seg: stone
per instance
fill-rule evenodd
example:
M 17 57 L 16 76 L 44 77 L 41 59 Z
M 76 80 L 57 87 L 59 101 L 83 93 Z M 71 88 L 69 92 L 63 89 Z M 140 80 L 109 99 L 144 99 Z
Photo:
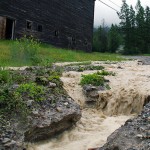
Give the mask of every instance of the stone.
M 67 102 L 64 103 L 65 107 L 66 106 L 70 104 Z
M 83 91 L 86 96 L 86 102 L 92 104 L 90 103 L 95 103 L 99 97 L 99 96 L 98 92 L 100 87 L 98 87 L 90 85 L 87 85 L 83 86 Z
M 62 113 L 62 108 L 61 107 L 57 107 L 56 110 L 61 113 Z
M 34 82 L 36 84 L 40 86 L 44 86 L 44 92 L 41 96 L 44 98 L 41 100 L 35 100 L 25 93 L 24 92 L 22 96 L 23 100 L 28 107 L 22 108 L 27 110 L 22 112 L 21 111 L 22 107 L 17 106 L 17 110 L 13 109 L 10 112 L 6 111 L 3 118 L 3 113 L 0 117 L 0 150 L 10 149 L 11 150 L 25 150 L 26 146 L 25 143 L 32 142 L 37 142 L 41 140 L 45 140 L 53 137 L 74 126 L 76 122 L 80 120 L 81 116 L 81 111 L 80 107 L 67 93 L 63 88 L 62 82 L 58 81 L 59 88 L 61 92 L 57 92 L 60 91 L 51 89 L 57 87 L 56 83 L 50 82 L 48 79 L 51 74 L 54 70 L 51 68 L 43 68 L 45 70 L 41 70 L 42 68 L 39 68 L 39 70 L 33 68 L 32 72 L 29 70 L 24 70 L 17 72 L 25 77 L 29 77 L 26 81 Z M 17 83 L 14 83 L 14 87 L 12 86 L 9 87 L 10 92 L 14 92 L 14 89 L 18 87 Z
M 35 101 L 33 100 L 28 100 L 27 102 L 27 106 L 30 107 L 31 107 L 33 102 Z
M 16 144 L 16 141 L 12 140 L 12 141 L 5 144 L 3 145 L 6 147 L 10 147 Z
M 33 119 L 32 119 L 29 127 L 27 128 L 25 133 L 24 134 L 24 140 L 28 142 L 32 142 L 37 141 L 35 142 L 42 140 L 50 138 L 57 134 L 62 132 L 72 127 L 81 117 L 81 111 L 80 106 L 73 101 L 73 98 L 72 101 L 68 101 L 67 97 L 65 98 L 64 96 L 63 100 L 65 100 L 66 105 L 68 102 L 69 107 L 65 107 L 67 106 L 62 104 L 62 99 L 56 101 L 56 107 L 55 109 L 50 106 L 50 108 L 44 109 L 39 109 L 38 112 L 41 115 L 37 117 L 32 116 Z
M 4 144 L 11 141 L 9 138 L 4 138 L 2 142 Z
M 51 88 L 55 88 L 57 86 L 56 83 L 49 82 L 49 87 Z

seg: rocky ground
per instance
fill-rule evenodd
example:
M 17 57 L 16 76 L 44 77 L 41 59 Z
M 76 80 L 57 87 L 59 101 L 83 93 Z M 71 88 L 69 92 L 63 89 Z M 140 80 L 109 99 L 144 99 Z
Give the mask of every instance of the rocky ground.
M 1 70 L 1 77 L 2 75 L 1 81 L 0 100 L 0 113 L 1 111 L 0 120 L 0 150 L 18 150 L 27 147 L 22 143 L 27 142 L 35 142 L 56 136 L 59 133 L 73 126 L 81 117 L 81 113 L 80 106 L 74 102 L 74 100 L 70 97 L 68 95 L 62 86 L 62 83 L 59 78 L 60 71 L 55 72 L 52 68 L 26 68 L 25 70 L 9 71 L 9 73 Z M 12 81 L 4 80 L 3 75 L 4 73 L 6 76 L 6 72 L 10 80 Z
M 144 65 L 150 65 L 150 56 L 126 56 L 125 58 L 129 59 L 138 60 L 140 61 L 138 62 Z

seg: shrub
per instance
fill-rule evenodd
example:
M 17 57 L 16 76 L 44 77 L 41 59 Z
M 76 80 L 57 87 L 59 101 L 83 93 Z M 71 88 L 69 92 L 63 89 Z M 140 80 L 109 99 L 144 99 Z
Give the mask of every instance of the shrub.
M 9 70 L 5 70 L 4 68 L 0 68 L 0 84 L 7 83 L 11 81 L 11 77 L 10 72 Z
M 15 94 L 16 98 L 21 97 L 23 98 L 24 96 L 25 95 L 32 99 L 36 101 L 39 101 L 44 100 L 43 98 L 45 91 L 43 86 L 36 85 L 35 83 L 24 83 L 26 84 L 22 84 L 16 89 Z
M 10 86 L 9 84 L 6 84 L 2 86 L 1 84 L 0 89 L 0 111 L 4 111 L 8 113 L 12 112 L 10 111 L 22 112 L 22 113 L 26 111 L 27 109 L 26 110 L 26 105 L 24 101 L 19 97 L 16 98 L 14 95 L 14 93 L 11 89 L 10 91 Z
M 99 85 L 103 86 L 104 84 L 104 77 L 99 75 L 96 73 L 92 74 L 86 75 L 82 75 L 82 78 L 80 83 L 82 86 L 85 85 L 90 84 L 94 86 L 101 86 Z
M 32 65 L 34 65 L 40 63 L 41 60 L 39 56 L 38 55 L 39 48 L 40 46 L 40 42 L 39 44 L 38 40 L 34 39 L 32 36 L 27 38 L 27 36 L 24 36 L 24 37 L 18 40 L 16 40 L 16 43 L 15 41 L 12 47 L 11 54 L 12 52 L 12 59 L 16 60 L 16 58 L 20 60 L 21 62 L 28 63 L 26 64 L 32 63 Z
M 101 72 L 97 72 L 98 75 L 106 76 L 110 75 L 115 76 L 115 73 L 114 72 L 110 72 L 103 70 Z

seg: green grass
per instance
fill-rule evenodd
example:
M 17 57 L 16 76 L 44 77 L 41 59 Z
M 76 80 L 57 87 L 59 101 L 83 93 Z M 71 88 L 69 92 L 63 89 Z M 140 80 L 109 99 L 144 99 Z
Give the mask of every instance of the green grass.
M 76 50 L 72 50 L 57 48 L 53 46 L 46 44 L 40 44 L 38 51 L 38 57 L 45 61 L 43 62 L 45 63 L 64 62 L 72 62 L 93 61 L 120 61 L 124 59 L 119 56 L 121 55 L 106 53 L 100 53 L 96 52 L 90 53 L 86 53 L 82 51 Z M 16 58 L 20 56 L 21 55 L 14 57 L 15 54 L 16 56 L 17 48 L 17 41 L 14 41 L 0 40 L 0 66 L 22 66 L 33 65 L 31 61 L 30 60 L 26 61 L 21 60 L 23 59 L 21 59 Z M 19 43 L 21 48 L 21 46 L 24 44 Z M 14 51 L 14 55 L 13 53 Z M 12 56 L 13 54 L 13 58 Z

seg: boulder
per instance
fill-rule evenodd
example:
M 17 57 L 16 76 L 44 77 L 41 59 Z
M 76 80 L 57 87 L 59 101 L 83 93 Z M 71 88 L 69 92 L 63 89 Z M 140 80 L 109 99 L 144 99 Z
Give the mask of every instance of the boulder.
M 38 107 L 30 113 L 30 115 L 24 117 L 24 120 L 19 119 L 18 117 L 12 122 L 7 122 L 9 123 L 9 127 L 7 128 L 4 124 L 4 130 L 2 127 L 0 130 L 0 149 L 7 150 L 20 150 L 25 149 L 24 141 L 25 142 L 36 142 L 54 137 L 58 134 L 72 127 L 81 117 L 81 110 L 79 105 L 75 103 L 73 99 L 72 99 L 66 95 L 62 96 L 59 95 L 59 99 L 57 101 L 54 105 L 48 105 L 48 101 L 47 103 L 41 103 L 41 107 Z M 8 129 L 12 130 L 10 133 Z
M 26 130 L 25 134 L 24 132 L 25 141 L 30 142 L 34 142 L 47 139 L 48 138 L 50 138 L 67 129 L 73 126 L 81 117 L 81 111 L 79 105 L 74 102 L 73 100 L 63 99 L 63 102 L 62 100 L 58 101 L 57 102 L 54 108 L 39 109 L 38 112 L 38 118 L 37 116 L 33 114 L 30 124 Z M 66 107 L 66 102 L 69 105 L 67 106 Z
M 88 85 L 84 85 L 83 87 L 83 91 L 86 97 L 86 101 L 87 103 L 91 103 L 91 102 L 95 103 L 99 97 L 99 93 L 97 92 L 102 91 L 105 89 L 103 86 L 98 86 Z

